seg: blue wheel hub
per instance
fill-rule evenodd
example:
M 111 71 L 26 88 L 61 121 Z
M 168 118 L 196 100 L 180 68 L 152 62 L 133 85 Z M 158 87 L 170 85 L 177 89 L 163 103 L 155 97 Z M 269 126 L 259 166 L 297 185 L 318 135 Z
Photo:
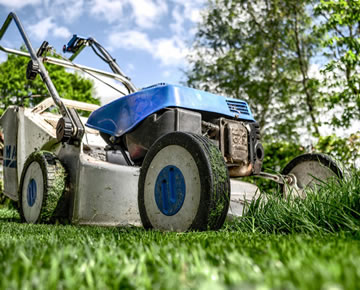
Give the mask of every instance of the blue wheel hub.
M 33 179 L 32 178 L 28 184 L 27 193 L 27 202 L 30 207 L 32 207 L 34 204 L 36 200 L 37 194 L 37 185 L 35 180 Z
M 159 209 L 164 215 L 171 216 L 176 214 L 181 208 L 184 202 L 185 197 L 186 193 L 185 180 L 183 175 L 179 168 L 173 165 L 168 165 L 161 170 L 156 180 L 155 187 L 155 197 L 156 203 Z

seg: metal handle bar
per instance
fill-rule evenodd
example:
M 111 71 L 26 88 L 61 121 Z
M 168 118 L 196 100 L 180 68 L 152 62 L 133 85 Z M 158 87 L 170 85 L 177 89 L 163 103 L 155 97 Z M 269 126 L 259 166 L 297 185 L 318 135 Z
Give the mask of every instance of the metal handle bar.
M 94 38 L 89 38 L 88 40 L 91 46 L 94 45 L 99 51 L 99 52 L 104 56 L 102 57 L 98 54 L 94 48 L 93 49 L 95 53 L 103 59 L 103 58 L 104 57 L 106 61 L 110 67 L 113 72 L 122 76 L 126 81 L 123 82 L 124 86 L 128 89 L 129 93 L 133 93 L 137 91 L 136 87 L 134 86 L 130 80 L 125 75 L 117 63 L 107 51 L 107 50 L 100 45 Z
M 55 103 L 58 107 L 63 117 L 69 117 L 69 112 L 64 104 L 61 100 L 59 95 L 46 70 L 42 62 L 37 55 L 31 44 L 27 35 L 19 19 L 15 13 L 11 12 L 5 21 L 0 30 L 0 40 L 1 40 L 12 20 L 14 20 L 21 35 L 29 52 L 31 58 L 33 62 L 37 64 L 39 69 L 39 73 L 49 92 Z
M 101 44 L 91 37 L 87 38 L 74 34 L 68 43 L 63 46 L 63 53 L 69 52 L 73 54 L 69 59 L 69 61 L 73 61 L 80 53 L 86 46 L 90 46 L 95 54 L 103 61 L 108 64 L 113 73 L 119 75 L 123 78 L 122 83 L 127 89 L 129 94 L 137 91 L 136 87 L 132 83 L 130 79 L 123 72 L 120 68 L 116 61 L 107 51 Z
M 67 68 L 75 69 L 75 70 L 88 72 L 93 73 L 107 77 L 118 81 L 124 84 L 125 83 L 129 81 L 124 77 L 118 74 L 105 71 L 78 64 L 74 64 L 73 62 L 46 56 L 42 58 L 42 61 L 48 63 L 53 64 Z M 31 58 L 31 55 L 27 52 L 20 51 L 14 49 L 6 48 L 0 45 L 0 50 L 9 53 L 21 56 L 23 56 Z

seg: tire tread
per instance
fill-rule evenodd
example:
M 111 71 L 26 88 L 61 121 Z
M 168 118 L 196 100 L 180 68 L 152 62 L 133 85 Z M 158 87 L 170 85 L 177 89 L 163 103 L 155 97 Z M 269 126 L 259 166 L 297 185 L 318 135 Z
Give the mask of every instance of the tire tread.
M 39 217 L 36 223 L 50 223 L 53 219 L 54 214 L 59 201 L 61 198 L 65 190 L 65 170 L 60 161 L 53 153 L 45 151 L 35 151 L 28 157 L 25 163 L 23 168 L 19 190 L 19 207 L 21 220 L 25 222 L 24 213 L 22 207 L 22 191 L 23 183 L 26 172 L 27 169 L 32 162 L 38 162 L 43 172 L 44 182 L 44 194 L 42 204 L 42 206 Z

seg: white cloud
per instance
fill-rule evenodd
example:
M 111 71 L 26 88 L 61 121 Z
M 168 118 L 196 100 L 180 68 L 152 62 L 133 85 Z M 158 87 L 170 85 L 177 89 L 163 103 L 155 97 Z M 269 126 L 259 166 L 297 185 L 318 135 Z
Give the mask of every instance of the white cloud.
M 40 0 L 0 0 L 0 5 L 1 5 L 5 6 L 9 8 L 20 9 L 28 5 L 36 5 L 40 3 L 42 1 Z
M 110 0 L 93 0 L 90 4 L 92 8 L 91 7 L 90 13 L 94 15 L 105 19 L 107 22 L 112 23 L 122 18 L 123 11 L 124 5 L 126 1 Z
M 29 26 L 28 30 L 31 34 L 32 35 L 38 39 L 43 40 L 46 38 L 50 30 L 53 29 L 54 25 L 52 18 L 53 17 L 47 17 L 41 21 Z
M 156 58 L 160 60 L 163 65 L 170 66 L 174 66 L 183 65 L 187 54 L 188 50 L 180 39 L 175 38 L 171 38 L 167 39 L 163 38 L 155 41 L 155 48 L 152 54 Z
M 55 27 L 53 30 L 53 32 L 54 36 L 62 38 L 68 38 L 72 35 L 70 31 L 65 27 Z
M 116 48 L 121 48 L 130 50 L 135 49 L 146 51 L 150 54 L 156 59 L 160 60 L 161 64 L 167 66 L 173 66 L 182 65 L 186 56 L 188 52 L 188 48 L 185 46 L 183 41 L 179 38 L 175 36 L 171 38 L 166 38 L 152 39 L 151 41 L 147 34 L 139 31 L 133 30 L 121 32 L 111 34 L 109 38 L 110 45 L 113 49 Z
M 104 26 L 107 22 L 110 26 L 106 32 L 108 43 L 107 47 L 111 52 L 118 48 L 130 50 L 134 49 L 148 53 L 169 71 L 174 67 L 179 66 L 183 67 L 186 62 L 186 56 L 189 52 L 187 45 L 194 33 L 194 23 L 201 21 L 200 12 L 208 0 L 0 0 L 0 4 L 10 7 L 25 8 L 34 12 L 29 13 L 27 30 L 38 40 L 43 40 L 50 36 L 62 38 L 67 38 L 71 36 L 69 29 L 73 20 L 81 17 L 86 21 L 91 21 L 95 25 Z M 159 23 L 167 25 L 167 27 L 159 26 Z M 129 71 L 134 70 L 129 65 Z
M 148 37 L 145 33 L 135 30 L 129 30 L 127 31 L 115 33 L 111 33 L 109 37 L 109 40 L 111 48 L 141 49 L 147 51 L 151 53 L 153 46 Z
M 201 20 L 201 14 L 200 12 L 204 5 L 207 1 L 205 0 L 174 0 L 174 1 L 177 5 L 182 6 L 184 10 L 183 13 L 183 17 L 195 23 L 199 23 Z
M 122 24 L 109 36 L 110 50 L 117 48 L 136 49 L 146 51 L 151 54 L 154 58 L 159 59 L 163 65 L 178 65 L 184 63 L 186 55 L 189 51 L 185 44 L 194 33 L 194 28 L 186 32 L 184 28 L 186 22 L 197 23 L 201 21 L 201 16 L 200 12 L 207 0 L 122 0 L 92 0 L 90 12 L 94 15 L 101 17 L 110 23 Z M 169 8 L 167 3 L 171 2 L 174 6 L 171 13 L 169 28 L 173 33 L 173 37 L 167 38 L 150 39 L 148 34 L 144 33 L 145 29 L 149 30 L 155 27 L 168 12 Z M 135 28 L 124 31 L 124 23 Z
M 162 76 L 165 78 L 167 78 L 171 75 L 171 71 L 167 70 L 165 70 L 162 72 Z
M 130 23 L 132 19 L 138 27 L 143 28 L 152 28 L 159 20 L 161 16 L 168 12 L 168 8 L 165 0 L 96 0 L 92 0 L 90 13 L 101 18 L 109 23 L 118 23 L 126 21 Z M 130 9 L 130 13 L 126 10 L 124 9 Z
M 47 17 L 41 21 L 29 26 L 28 31 L 30 31 L 31 35 L 40 40 L 45 40 L 46 37 L 51 33 L 56 37 L 64 38 L 68 38 L 71 34 L 69 30 L 65 27 L 56 25 L 52 17 Z
M 43 0 L 42 8 L 45 10 L 46 15 L 52 16 L 53 18 L 62 17 L 67 23 L 70 22 L 79 17 L 83 14 L 85 6 L 84 5 L 84 0 Z
M 76 18 L 80 16 L 84 11 L 85 6 L 84 4 L 84 0 L 0 0 L 0 4 L 9 8 L 19 10 L 24 8 L 27 6 L 37 6 L 32 12 L 37 18 L 41 19 L 44 15 L 55 18 L 61 17 L 68 22 L 72 22 Z
M 100 100 L 101 105 L 104 105 L 128 93 L 127 89 L 119 82 L 113 79 L 106 77 L 102 75 L 96 74 L 96 78 L 84 72 L 78 71 L 76 73 L 82 77 L 89 80 L 93 81 L 94 96 L 101 99 Z M 74 73 L 74 69 L 65 69 L 69 73 Z M 109 86 L 110 85 L 117 89 L 117 91 Z M 109 85 L 105 85 L 108 83 Z
M 142 28 L 150 28 L 154 26 L 154 25 L 159 19 L 163 14 L 167 13 L 168 8 L 166 2 L 162 0 L 153 1 L 147 0 L 138 0 L 134 1 L 129 2 L 133 10 L 133 16 L 137 25 Z
M 170 24 L 170 29 L 177 35 L 182 35 L 184 31 L 184 18 L 182 12 L 181 14 L 180 6 L 176 6 L 174 10 L 172 12 L 172 17 L 174 20 L 175 21 Z
M 182 39 L 183 42 L 191 41 L 197 31 L 197 27 L 195 25 L 191 26 L 191 24 L 195 24 L 201 22 L 201 15 L 200 11 L 204 6 L 205 2 L 204 0 L 186 1 L 188 0 L 182 1 L 175 0 L 175 6 L 171 13 L 171 17 L 170 30 L 174 33 L 176 37 Z

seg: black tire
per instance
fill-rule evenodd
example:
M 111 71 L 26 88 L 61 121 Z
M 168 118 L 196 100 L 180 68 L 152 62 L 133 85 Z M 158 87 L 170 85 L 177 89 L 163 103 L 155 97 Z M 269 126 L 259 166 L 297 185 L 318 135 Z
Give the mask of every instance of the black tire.
M 25 162 L 21 177 L 19 191 L 19 203 L 20 215 L 23 222 L 32 223 L 48 223 L 53 221 L 58 204 L 65 191 L 65 170 L 55 155 L 49 152 L 43 151 L 36 151 L 31 154 Z
M 291 174 L 295 176 L 297 183 L 295 188 L 300 196 L 305 197 L 304 190 L 316 184 L 323 182 L 332 178 L 343 178 L 343 174 L 341 170 L 333 160 L 329 156 L 322 154 L 316 153 L 306 154 L 300 155 L 293 159 L 286 165 L 282 171 L 282 175 L 287 175 Z M 286 183 L 282 188 L 284 196 L 287 196 L 289 191 L 294 191 L 294 187 L 290 187 Z
M 158 139 L 150 149 L 145 158 L 140 172 L 138 201 L 140 214 L 143 225 L 146 229 L 156 228 L 155 229 L 175 231 L 201 230 L 216 230 L 222 227 L 228 211 L 230 198 L 230 181 L 228 171 L 222 155 L 219 150 L 209 139 L 192 133 L 180 132 L 172 132 Z

